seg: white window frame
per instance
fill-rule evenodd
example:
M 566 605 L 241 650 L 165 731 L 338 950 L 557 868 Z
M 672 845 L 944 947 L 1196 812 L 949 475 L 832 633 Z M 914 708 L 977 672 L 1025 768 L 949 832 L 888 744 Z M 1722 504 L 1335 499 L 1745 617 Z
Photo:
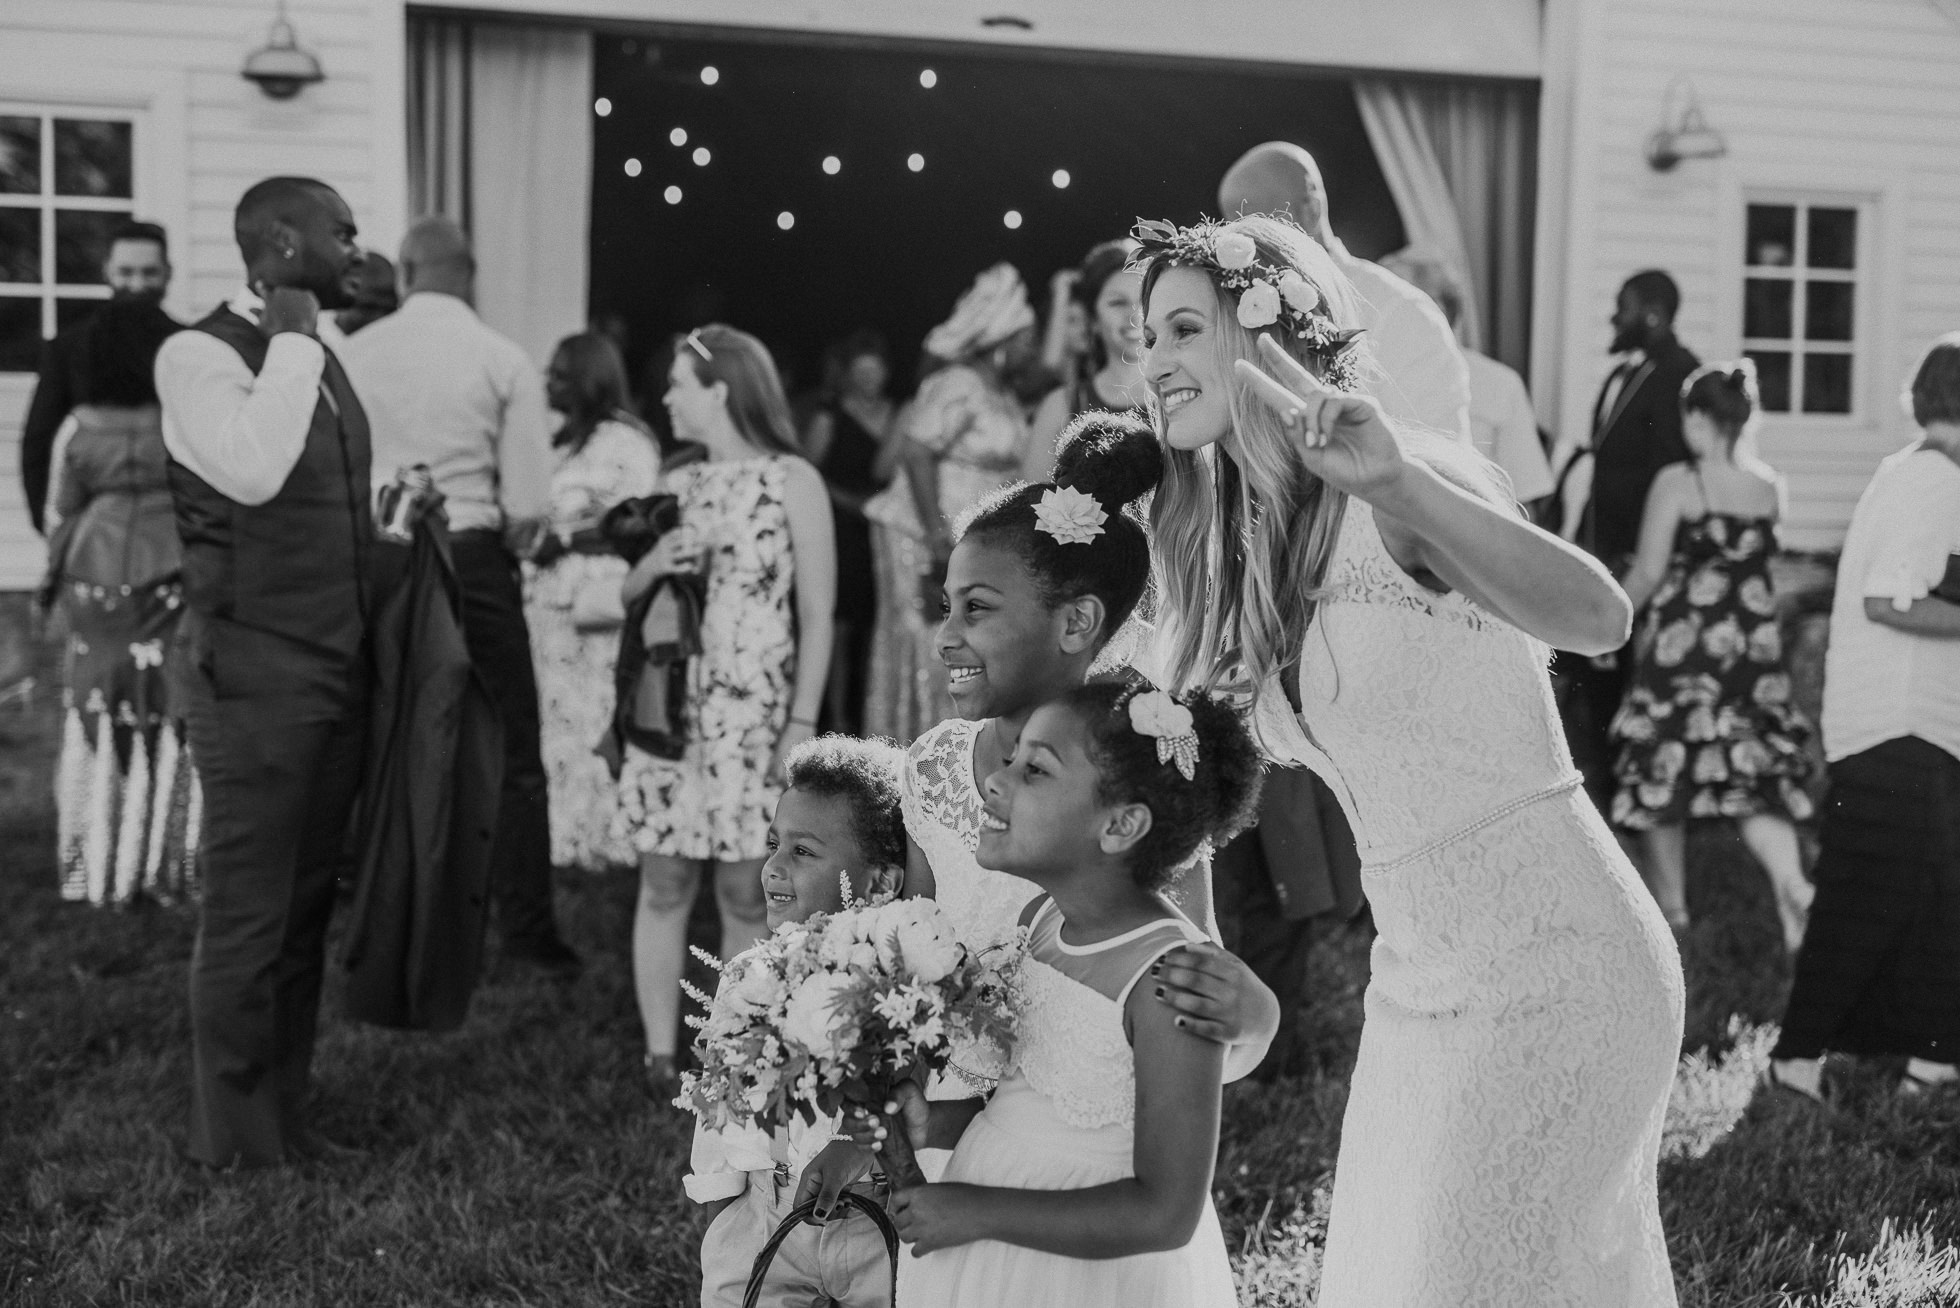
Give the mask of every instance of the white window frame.
M 1734 326 L 1742 352 L 1771 350 L 1791 356 L 1790 388 L 1791 407 L 1787 411 L 1765 412 L 1765 420 L 1790 421 L 1859 422 L 1869 417 L 1870 392 L 1867 376 L 1876 362 L 1871 345 L 1874 332 L 1872 284 L 1876 251 L 1875 231 L 1879 218 L 1876 196 L 1780 188 L 1744 188 L 1737 216 L 1741 254 L 1734 280 L 1736 303 Z M 1849 209 L 1857 215 L 1852 269 L 1811 268 L 1808 263 L 1809 212 L 1814 209 Z M 1811 354 L 1849 356 L 1852 370 L 1849 411 L 1843 412 L 1807 412 L 1803 407 L 1803 360 Z M 1785 339 L 1743 336 L 1746 283 L 1752 279 L 1782 280 L 1791 283 L 1791 336 Z M 1748 263 L 1746 229 L 1748 210 L 1755 206 L 1787 207 L 1795 211 L 1794 242 L 1789 265 L 1758 265 Z M 1807 337 L 1808 285 L 1813 282 L 1849 284 L 1853 286 L 1851 338 L 1847 341 L 1812 340 Z
M 41 277 L 40 282 L 0 282 L 0 299 L 38 298 L 41 304 L 40 331 L 44 340 L 56 334 L 58 300 L 109 299 L 110 291 L 97 274 L 90 283 L 68 283 L 57 280 L 55 220 L 56 210 L 127 213 L 132 221 L 141 218 L 145 210 L 143 155 L 147 143 L 143 112 L 127 105 L 0 100 L 0 117 L 34 117 L 42 123 L 41 189 L 35 194 L 14 193 L 0 194 L 0 207 L 38 209 Z M 127 197 L 64 196 L 54 191 L 55 153 L 53 146 L 53 122 L 57 119 L 127 122 L 131 131 L 131 195 Z

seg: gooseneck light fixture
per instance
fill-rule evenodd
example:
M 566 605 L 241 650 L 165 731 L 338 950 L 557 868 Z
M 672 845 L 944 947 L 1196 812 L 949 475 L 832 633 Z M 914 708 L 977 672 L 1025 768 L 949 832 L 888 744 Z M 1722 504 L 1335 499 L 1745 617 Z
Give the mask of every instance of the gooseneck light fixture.
M 284 0 L 279 0 L 276 15 L 268 34 L 267 44 L 248 55 L 241 74 L 245 79 L 255 82 L 268 97 L 278 100 L 294 98 L 304 86 L 325 80 L 318 58 L 298 45 L 295 30 L 286 15 Z
M 1682 160 L 1719 158 L 1728 153 L 1724 136 L 1707 124 L 1697 95 L 1692 84 L 1684 77 L 1677 77 L 1669 85 L 1664 100 L 1661 126 L 1646 140 L 1645 155 L 1648 164 L 1657 172 L 1671 171 Z

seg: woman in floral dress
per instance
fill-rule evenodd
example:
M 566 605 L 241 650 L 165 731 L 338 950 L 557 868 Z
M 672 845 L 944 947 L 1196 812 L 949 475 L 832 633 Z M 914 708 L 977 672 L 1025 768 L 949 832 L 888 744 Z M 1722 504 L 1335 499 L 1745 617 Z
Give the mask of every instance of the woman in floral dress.
M 867 503 L 878 592 L 869 689 L 864 714 L 865 731 L 906 744 L 954 713 L 934 642 L 941 604 L 937 591 L 952 549 L 952 524 L 993 491 L 1017 479 L 1030 436 L 1021 404 L 1004 380 L 1032 351 L 1035 317 L 1019 275 L 1010 264 L 1000 264 L 982 273 L 959 301 L 951 317 L 926 336 L 925 353 L 946 364 L 923 381 L 916 397 L 900 418 L 900 476 Z
M 628 744 L 614 834 L 629 839 L 640 855 L 641 885 L 633 936 L 634 977 L 647 1043 L 645 1061 L 651 1090 L 665 1101 L 677 1093 L 678 1006 L 689 916 L 705 872 L 711 870 L 722 926 L 721 957 L 732 958 L 766 932 L 761 873 L 787 752 L 813 736 L 828 674 L 836 587 L 836 552 L 830 502 L 820 473 L 798 454 L 787 403 L 773 360 L 759 339 L 729 327 L 712 324 L 678 342 L 665 399 L 676 437 L 704 448 L 705 459 L 668 470 L 660 487 L 680 500 L 680 520 L 626 576 L 622 596 L 628 604 L 665 575 L 698 572 L 707 581 L 698 654 L 690 660 L 682 717 L 685 745 L 680 759 L 661 758 Z
M 597 543 L 594 531 L 606 509 L 624 500 L 654 493 L 661 461 L 656 439 L 628 408 L 625 367 L 613 343 L 590 332 L 569 337 L 558 344 L 547 374 L 547 400 L 566 420 L 554 439 L 560 459 L 552 478 L 552 529 L 527 576 L 525 606 L 540 696 L 541 750 L 548 779 L 553 864 L 596 871 L 637 861 L 631 845 L 613 832 L 617 790 L 605 764 L 593 750 L 613 721 L 613 671 L 623 615 L 618 597 L 627 564 Z
M 1769 567 L 1783 492 L 1778 474 L 1738 446 L 1758 403 L 1753 370 L 1746 364 L 1706 366 L 1690 376 L 1683 390 L 1683 431 L 1695 462 L 1671 465 L 1658 473 L 1645 506 L 1639 548 L 1624 586 L 1635 604 L 1647 606 L 1632 643 L 1633 667 L 1628 693 L 1610 731 L 1620 746 L 1612 821 L 1622 829 L 1641 832 L 1648 855 L 1647 876 L 1663 913 L 1678 932 L 1686 927 L 1684 824 L 1697 819 L 1735 819 L 1745 842 L 1771 877 L 1786 944 L 1793 952 L 1800 942 L 1813 889 L 1803 875 L 1793 821 L 1811 816 L 1812 730 L 1792 702 Z

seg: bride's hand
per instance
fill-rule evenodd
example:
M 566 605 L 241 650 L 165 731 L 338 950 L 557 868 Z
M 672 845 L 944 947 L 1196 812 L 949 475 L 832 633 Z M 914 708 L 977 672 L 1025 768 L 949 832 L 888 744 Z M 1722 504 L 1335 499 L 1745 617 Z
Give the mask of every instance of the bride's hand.
M 1376 401 L 1367 396 L 1337 391 L 1324 384 L 1267 336 L 1259 337 L 1259 349 L 1264 367 L 1242 358 L 1234 366 L 1258 399 L 1274 411 L 1288 430 L 1299 438 L 1298 453 L 1306 469 L 1341 491 L 1372 501 L 1395 485 L 1411 465 Z

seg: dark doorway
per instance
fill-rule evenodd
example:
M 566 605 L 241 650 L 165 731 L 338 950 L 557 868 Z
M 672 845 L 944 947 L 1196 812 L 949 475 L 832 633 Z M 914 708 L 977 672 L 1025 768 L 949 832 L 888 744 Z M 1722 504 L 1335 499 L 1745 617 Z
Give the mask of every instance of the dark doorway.
M 1019 267 L 1038 310 L 1046 307 L 1048 277 L 1099 241 L 1124 234 L 1139 215 L 1191 220 L 1214 208 L 1216 180 L 1241 151 L 1265 139 L 1290 139 L 1310 149 L 1325 170 L 1335 230 L 1357 255 L 1373 257 L 1403 244 L 1402 225 L 1359 118 L 1349 83 L 1342 76 L 939 49 L 851 48 L 796 42 L 602 35 L 597 42 L 594 96 L 610 110 L 595 120 L 591 252 L 591 314 L 624 330 L 635 374 L 672 333 L 718 319 L 756 332 L 799 386 L 813 385 L 824 345 L 864 325 L 886 333 L 907 379 L 921 339 L 978 271 L 1003 258 Z

